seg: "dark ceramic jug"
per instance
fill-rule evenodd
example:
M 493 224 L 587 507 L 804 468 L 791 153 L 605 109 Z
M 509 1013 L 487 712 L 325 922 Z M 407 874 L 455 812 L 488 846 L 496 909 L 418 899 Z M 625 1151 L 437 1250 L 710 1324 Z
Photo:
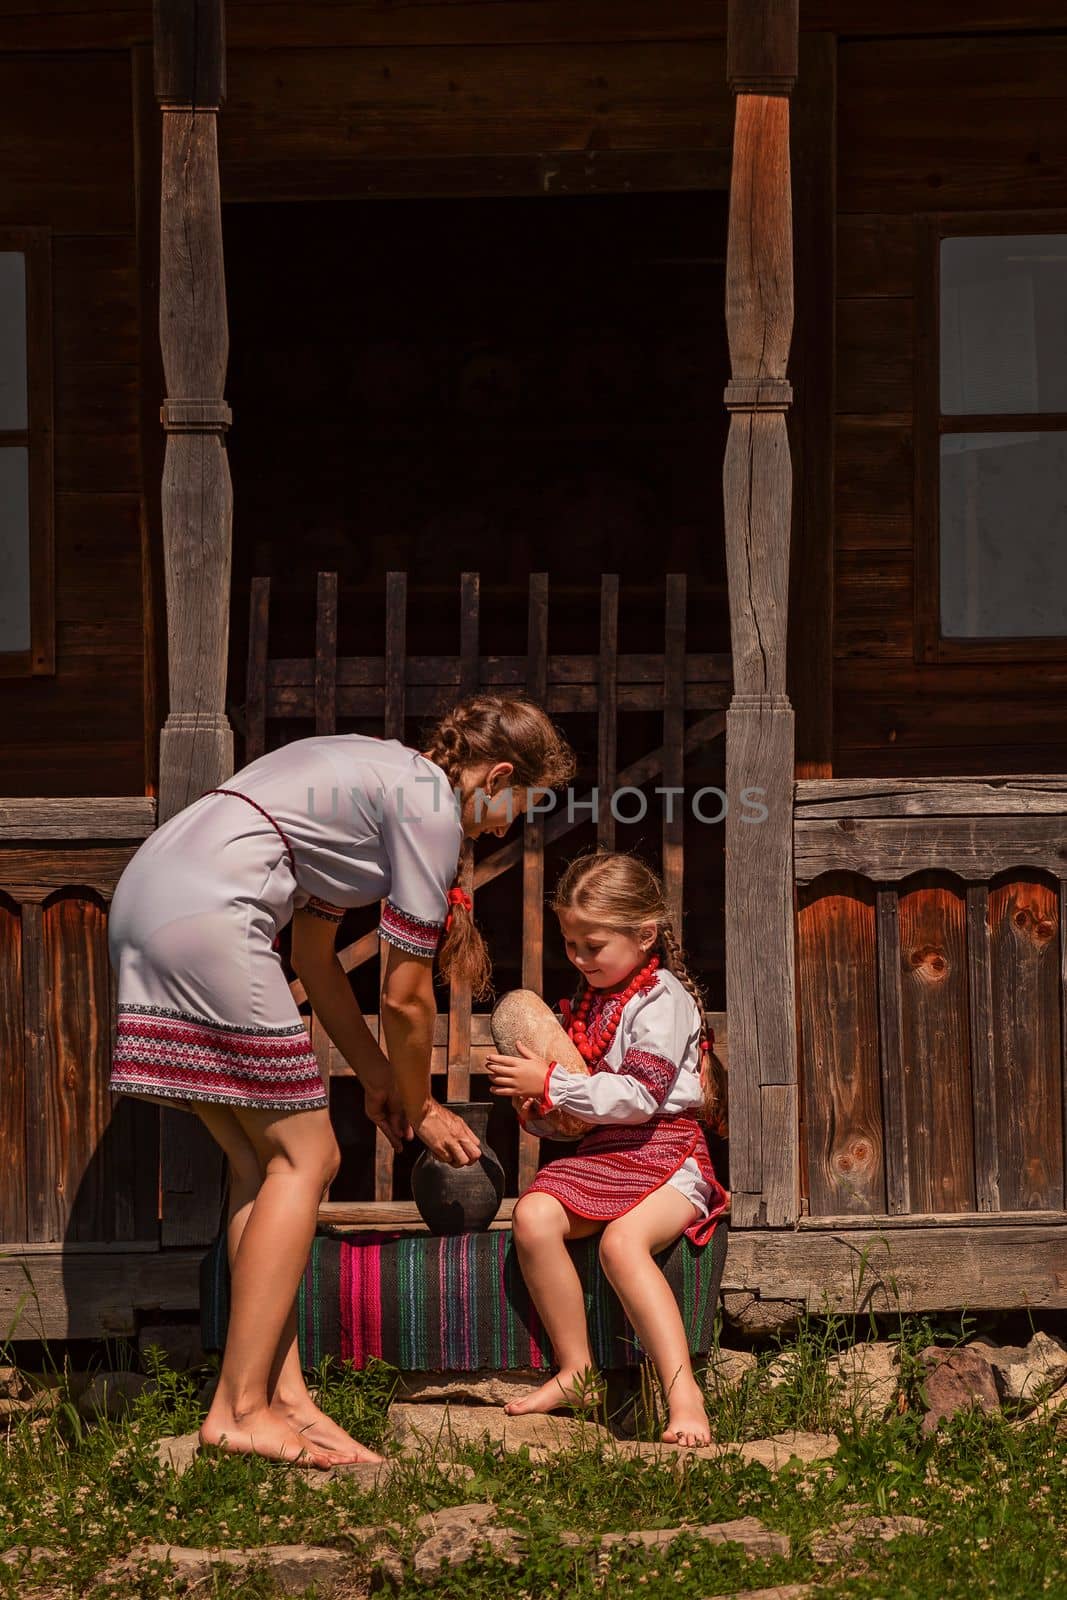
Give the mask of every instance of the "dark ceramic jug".
M 482 1155 L 479 1161 L 461 1168 L 453 1167 L 436 1159 L 427 1149 L 423 1151 L 412 1168 L 411 1187 L 416 1206 L 431 1232 L 437 1235 L 450 1235 L 487 1229 L 499 1210 L 505 1187 L 505 1174 L 499 1159 L 486 1142 L 487 1122 L 491 1104 L 482 1102 L 450 1103 L 449 1108 L 465 1122 L 481 1143 Z

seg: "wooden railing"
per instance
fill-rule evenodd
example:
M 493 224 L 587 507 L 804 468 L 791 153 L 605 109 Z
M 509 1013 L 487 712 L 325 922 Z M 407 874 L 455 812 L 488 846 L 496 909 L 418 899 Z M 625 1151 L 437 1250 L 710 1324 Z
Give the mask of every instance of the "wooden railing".
M 599 654 L 552 654 L 548 649 L 549 591 L 547 574 L 533 574 L 529 580 L 525 655 L 481 654 L 479 644 L 479 576 L 474 572 L 461 575 L 458 650 L 454 656 L 406 654 L 407 578 L 396 571 L 385 578 L 385 655 L 338 656 L 338 589 L 336 573 L 319 573 L 314 656 L 273 660 L 268 655 L 270 584 L 266 577 L 252 580 L 245 722 L 247 760 L 253 760 L 267 748 L 269 730 L 294 719 L 313 719 L 316 732 L 333 733 L 343 717 L 379 718 L 383 737 L 404 737 L 407 717 L 427 718 L 461 695 L 477 690 L 526 691 L 564 724 L 573 712 L 597 717 L 598 845 L 614 848 L 617 828 L 609 803 L 613 790 L 658 784 L 682 789 L 689 756 L 723 735 L 730 680 L 730 657 L 686 651 L 686 578 L 669 574 L 665 581 L 662 652 L 633 654 L 618 650 L 620 589 L 617 576 L 603 575 L 599 606 Z M 521 920 L 523 986 L 544 992 L 544 848 L 589 820 L 592 791 L 583 787 L 572 808 L 520 823 L 520 835 L 474 865 L 468 851 L 464 856 L 465 882 L 473 893 L 500 875 L 522 867 L 514 914 Z M 433 1070 L 445 1076 L 448 1099 L 466 1099 L 489 1044 L 486 1015 L 473 1013 L 470 993 L 453 984 L 447 1013 L 438 1017 Z M 683 803 L 662 807 L 661 864 L 676 928 L 680 928 L 684 874 Z M 662 716 L 663 742 L 620 770 L 617 758 L 619 718 L 637 712 Z M 387 1140 L 377 1135 L 374 1192 L 379 1204 L 394 1200 L 394 1161 Z M 375 930 L 340 950 L 346 971 L 383 957 Z M 312 1034 L 327 1083 L 344 1072 L 323 1031 L 312 1021 Z M 539 1141 L 522 1133 L 519 1146 L 519 1187 L 533 1175 L 538 1162 Z M 299 981 L 291 986 L 298 1003 L 306 998 Z M 715 1031 L 725 1050 L 725 1030 L 721 1017 Z M 701 712 L 687 727 L 686 712 Z
M 797 962 L 806 1189 L 811 1215 L 1062 1212 L 1066 1205 L 1067 1083 L 1067 778 L 1014 775 L 1005 777 L 908 780 L 809 780 L 796 784 L 794 842 L 798 900 Z

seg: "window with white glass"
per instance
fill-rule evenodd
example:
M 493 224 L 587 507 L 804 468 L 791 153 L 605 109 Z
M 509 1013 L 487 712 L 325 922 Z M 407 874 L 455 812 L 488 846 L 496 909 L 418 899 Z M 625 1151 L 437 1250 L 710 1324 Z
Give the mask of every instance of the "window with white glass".
M 47 232 L 37 229 L 0 229 L 0 676 L 54 671 L 52 600 L 52 404 L 50 256 Z
M 926 625 L 925 654 L 932 659 L 1020 659 L 1039 654 L 1067 654 L 1067 232 L 1021 227 L 1016 218 L 956 222 L 963 232 L 937 228 L 930 242 L 936 294 L 936 328 L 929 324 L 923 344 L 930 370 L 925 374 L 926 418 L 920 417 L 919 535 L 927 555 L 928 594 L 922 595 L 923 559 L 920 550 L 918 610 Z M 931 436 L 936 416 L 936 454 Z

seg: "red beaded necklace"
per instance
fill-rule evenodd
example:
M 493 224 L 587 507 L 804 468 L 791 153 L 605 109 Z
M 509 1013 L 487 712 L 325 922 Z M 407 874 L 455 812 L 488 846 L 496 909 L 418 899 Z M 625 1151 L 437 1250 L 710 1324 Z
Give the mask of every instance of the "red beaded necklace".
M 636 970 L 623 990 L 609 996 L 593 989 L 587 982 L 576 1007 L 572 1008 L 568 1000 L 560 1000 L 565 1030 L 574 1042 L 587 1065 L 594 1067 L 607 1054 L 615 1035 L 626 1003 L 636 995 L 653 987 L 661 958 L 654 954 L 644 966 Z M 605 1019 L 605 1003 L 609 999 L 619 1002 Z

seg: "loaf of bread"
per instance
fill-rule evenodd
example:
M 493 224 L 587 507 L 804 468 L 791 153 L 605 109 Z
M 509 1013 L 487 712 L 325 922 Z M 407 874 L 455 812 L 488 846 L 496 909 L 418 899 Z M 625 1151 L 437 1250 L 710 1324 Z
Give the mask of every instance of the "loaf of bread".
M 520 1056 L 516 1041 L 521 1039 L 528 1047 L 546 1060 L 558 1062 L 567 1072 L 587 1075 L 589 1070 L 578 1049 L 564 1029 L 560 1019 L 533 990 L 517 989 L 504 994 L 491 1014 L 490 1025 L 496 1049 L 501 1054 Z M 545 1120 L 552 1127 L 552 1137 L 575 1140 L 590 1130 L 591 1125 L 569 1113 L 561 1110 L 550 1112 Z M 521 1109 L 521 1103 L 516 1099 L 516 1110 Z

